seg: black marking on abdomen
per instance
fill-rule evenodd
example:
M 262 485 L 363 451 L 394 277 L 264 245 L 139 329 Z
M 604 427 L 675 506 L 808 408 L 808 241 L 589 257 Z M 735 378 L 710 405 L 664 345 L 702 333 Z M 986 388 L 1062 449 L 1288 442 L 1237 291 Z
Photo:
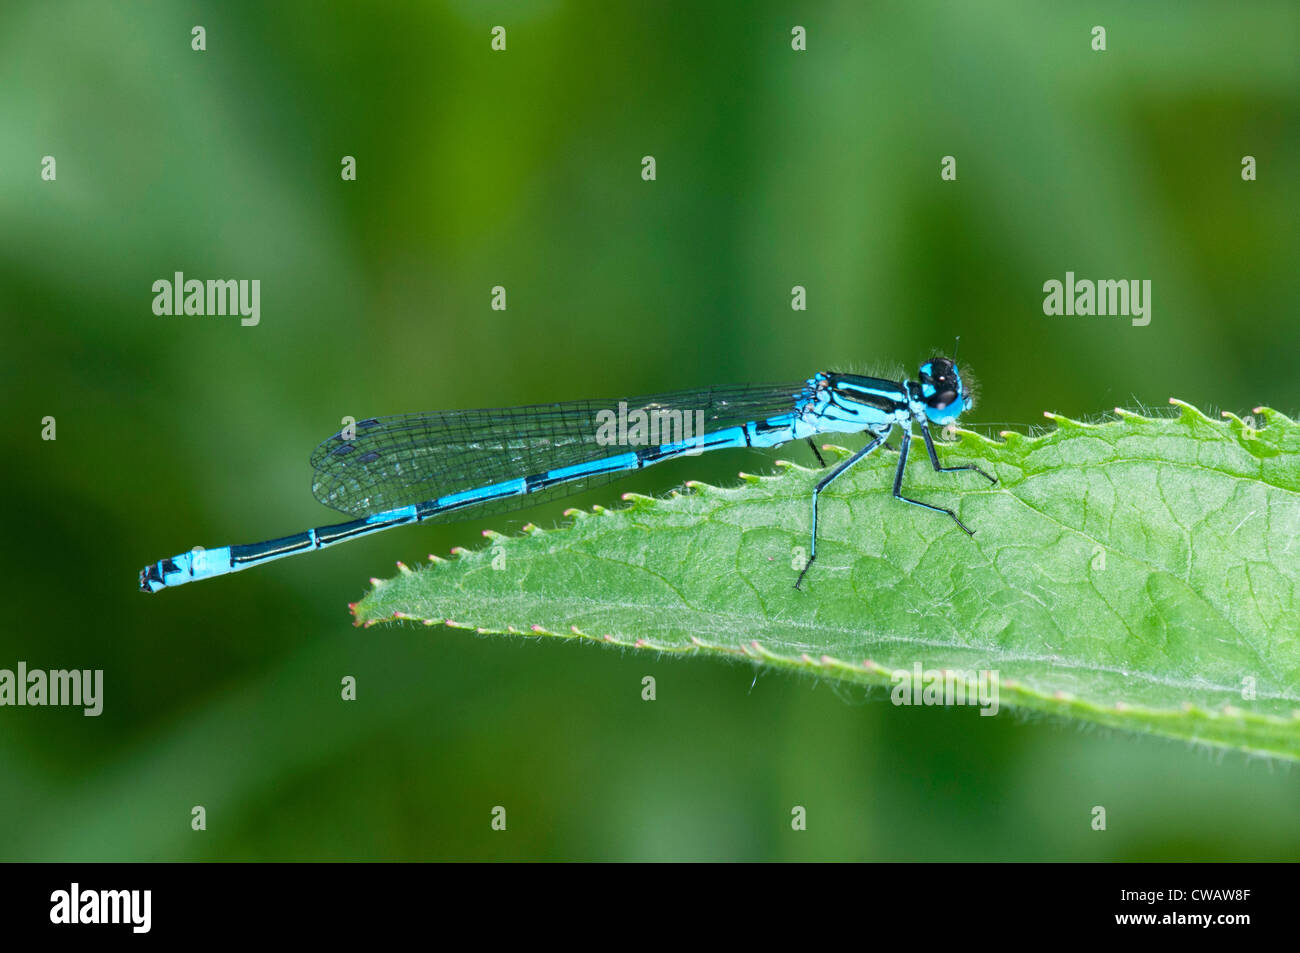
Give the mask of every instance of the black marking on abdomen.
M 235 545 L 230 547 L 232 568 L 247 562 L 260 561 L 273 556 L 287 555 L 293 553 L 315 549 L 310 532 L 304 532 L 256 544 Z M 352 526 L 357 524 L 349 523 L 341 526 Z

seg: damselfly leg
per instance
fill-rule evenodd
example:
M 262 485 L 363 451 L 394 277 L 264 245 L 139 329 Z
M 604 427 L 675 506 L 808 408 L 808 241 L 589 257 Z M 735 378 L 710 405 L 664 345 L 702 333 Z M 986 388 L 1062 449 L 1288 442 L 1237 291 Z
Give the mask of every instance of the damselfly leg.
M 937 472 L 947 472 L 972 471 L 980 474 L 993 484 L 997 484 L 997 479 L 980 468 L 974 465 L 963 465 L 951 467 L 940 466 L 934 443 L 928 425 L 922 423 L 922 432 L 933 468 Z
M 893 485 L 893 495 L 895 499 L 925 509 L 946 514 L 965 532 L 970 536 L 974 536 L 974 531 L 968 528 L 957 516 L 952 510 L 906 497 L 902 495 L 901 490 L 912 435 L 910 427 L 903 429 L 900 445 L 900 457 Z M 928 439 L 928 428 L 923 429 Z M 927 445 L 931 446 L 927 438 Z
M 877 434 L 871 441 L 838 466 L 815 486 L 812 497 L 812 527 L 809 558 L 803 567 L 795 584 L 795 588 L 799 589 L 804 578 L 816 558 L 818 504 L 819 494 L 841 475 L 884 443 L 885 438 L 884 434 Z
M 816 557 L 818 502 L 821 491 L 855 464 L 882 445 L 891 449 L 883 434 L 875 438 L 819 482 L 813 490 L 813 517 L 809 559 L 802 569 L 795 584 L 795 589 L 801 589 L 801 584 Z M 974 536 L 974 531 L 967 527 L 953 511 L 947 508 L 906 497 L 902 493 L 902 486 L 912 434 L 911 426 L 902 428 L 899 450 L 899 459 L 893 485 L 893 498 L 912 505 L 948 515 L 968 536 Z M 922 434 L 935 472 L 974 471 L 989 480 L 992 485 L 997 479 L 975 465 L 964 465 L 949 467 L 940 465 L 931 434 L 927 425 L 922 423 Z

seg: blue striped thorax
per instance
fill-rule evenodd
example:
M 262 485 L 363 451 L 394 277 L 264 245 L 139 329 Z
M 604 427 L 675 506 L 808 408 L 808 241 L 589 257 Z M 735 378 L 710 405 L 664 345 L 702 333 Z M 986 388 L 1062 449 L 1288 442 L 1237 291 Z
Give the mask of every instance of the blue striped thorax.
M 920 366 L 918 382 L 898 382 L 859 375 L 831 372 L 819 373 L 808 379 L 797 400 L 796 407 L 801 419 L 823 431 L 858 432 L 865 430 L 881 432 L 911 419 L 945 425 L 952 423 L 972 404 L 970 394 L 963 386 L 957 367 L 950 359 L 935 357 Z

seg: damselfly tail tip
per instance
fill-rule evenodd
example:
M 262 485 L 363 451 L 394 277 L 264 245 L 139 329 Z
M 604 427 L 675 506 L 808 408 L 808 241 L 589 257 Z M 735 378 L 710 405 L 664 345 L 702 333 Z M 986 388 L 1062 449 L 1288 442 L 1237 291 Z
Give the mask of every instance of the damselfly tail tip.
M 140 591 L 152 594 L 164 588 L 161 578 L 158 572 L 158 568 L 156 564 L 152 564 L 139 571 L 139 585 Z

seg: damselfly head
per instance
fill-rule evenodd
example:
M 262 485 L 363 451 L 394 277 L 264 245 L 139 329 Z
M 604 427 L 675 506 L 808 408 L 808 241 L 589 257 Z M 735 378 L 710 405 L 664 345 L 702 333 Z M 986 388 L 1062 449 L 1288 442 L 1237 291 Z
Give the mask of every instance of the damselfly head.
M 932 422 L 941 425 L 951 424 L 973 404 L 971 392 L 964 387 L 956 364 L 950 359 L 936 356 L 920 366 L 919 373 L 919 384 L 927 415 Z

